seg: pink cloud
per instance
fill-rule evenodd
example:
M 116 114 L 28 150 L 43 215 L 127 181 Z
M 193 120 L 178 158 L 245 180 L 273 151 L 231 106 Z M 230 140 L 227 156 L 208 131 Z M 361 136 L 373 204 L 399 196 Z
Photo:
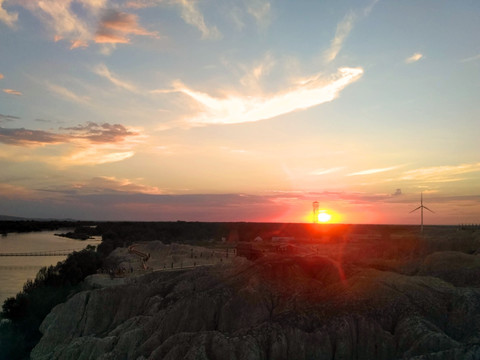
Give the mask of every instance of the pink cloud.
M 19 91 L 11 89 L 3 89 L 3 93 L 4 92 L 8 94 L 19 96 L 24 95 Z
M 88 43 L 85 41 L 77 39 L 78 40 L 73 40 L 72 39 L 70 48 L 72 51 L 72 49 L 84 47 L 88 47 Z
M 130 41 L 128 37 L 129 34 L 145 36 L 158 37 L 157 32 L 149 32 L 138 24 L 138 17 L 137 15 L 120 12 L 116 10 L 110 9 L 105 14 L 101 20 L 100 24 L 95 37 L 95 43 L 129 43 Z

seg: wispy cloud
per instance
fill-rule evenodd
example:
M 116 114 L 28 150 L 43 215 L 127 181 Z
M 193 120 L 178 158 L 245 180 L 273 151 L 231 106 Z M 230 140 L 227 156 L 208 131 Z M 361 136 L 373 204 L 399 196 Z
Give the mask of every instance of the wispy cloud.
M 164 192 L 157 187 L 141 184 L 142 179 L 133 179 L 119 178 L 108 176 L 98 176 L 86 181 L 78 182 L 64 190 L 71 193 L 73 191 L 79 194 L 98 194 L 115 193 L 146 194 L 161 194 Z
M 209 26 L 205 23 L 204 16 L 196 6 L 197 2 L 190 0 L 174 0 L 180 6 L 182 19 L 188 24 L 193 26 L 197 28 L 202 34 L 203 38 L 217 39 L 221 37 L 221 34 L 215 26 Z
M 16 90 L 10 89 L 3 89 L 3 92 L 7 93 L 7 94 L 19 96 L 23 95 L 22 92 Z
M 460 61 L 461 62 L 463 63 L 468 62 L 480 60 L 480 54 L 477 54 L 477 55 L 465 58 Z
M 245 74 L 240 80 L 241 85 L 248 87 L 251 90 L 255 89 L 257 90 L 259 89 L 262 78 L 269 74 L 276 62 L 274 57 L 269 51 L 263 58 L 262 60 L 249 67 L 245 66 L 242 66 L 242 69 Z
M 423 58 L 423 54 L 419 53 L 414 53 L 413 55 L 405 59 L 405 63 L 407 63 L 407 64 L 416 62 Z
M 437 182 L 441 183 L 446 182 L 450 182 L 463 180 L 463 178 L 458 176 L 480 171 L 480 163 L 473 163 L 471 164 L 464 164 L 453 166 L 443 166 L 422 168 L 408 171 L 404 172 L 401 180 L 409 180 L 431 182 Z
M 67 40 L 70 44 L 70 49 L 83 48 L 88 47 L 89 43 L 93 41 L 97 43 L 106 44 L 129 43 L 131 35 L 142 36 L 158 37 L 158 33 L 154 31 L 148 31 L 139 24 L 137 15 L 119 11 L 113 8 L 106 8 L 109 4 L 107 0 L 46 0 L 42 1 L 22 1 L 17 4 L 28 10 L 53 32 L 52 39 L 56 41 Z M 16 18 L 12 13 L 10 17 L 0 5 L 0 20 L 13 22 Z M 4 0 L 0 0 L 1 5 Z
M 8 26 L 13 28 L 18 19 L 18 13 L 10 12 L 8 12 L 3 8 L 4 0 L 0 0 L 0 20 Z
M 330 47 L 325 51 L 324 56 L 326 62 L 331 62 L 336 58 L 342 47 L 344 42 L 351 31 L 353 27 L 354 23 L 356 19 L 356 15 L 352 12 L 351 12 L 344 17 L 344 18 L 337 26 L 336 32 L 334 37 L 331 42 Z
M 123 80 L 119 79 L 119 77 L 111 72 L 107 67 L 107 66 L 103 64 L 100 64 L 94 68 L 94 72 L 98 75 L 103 77 L 107 79 L 112 83 L 118 87 L 125 89 L 132 92 L 138 92 L 138 89 L 132 84 Z
M 99 27 L 94 38 L 96 43 L 108 43 L 112 44 L 119 43 L 130 43 L 129 35 L 138 35 L 143 36 L 158 37 L 158 33 L 154 32 L 148 31 L 139 25 L 137 15 L 121 12 L 114 9 L 106 10 L 100 22 Z
M 247 10 L 250 15 L 254 18 L 259 26 L 264 27 L 269 26 L 271 19 L 271 4 L 269 1 L 261 0 L 249 0 L 247 3 Z
M 89 99 L 89 97 L 76 94 L 76 93 L 62 86 L 54 84 L 48 83 L 46 83 L 47 87 L 54 93 L 67 100 L 79 103 L 87 103 Z
M 323 55 L 326 63 L 333 62 L 341 50 L 345 41 L 349 35 L 353 28 L 355 23 L 359 17 L 365 17 L 369 15 L 373 9 L 375 5 L 379 0 L 372 0 L 369 5 L 365 7 L 362 11 L 358 12 L 351 11 L 345 15 L 345 17 L 337 24 L 337 28 L 334 37 L 331 42 L 329 48 L 325 51 Z
M 306 82 L 298 82 L 288 91 L 268 96 L 243 96 L 232 94 L 222 98 L 214 97 L 206 93 L 193 90 L 180 83 L 176 84 L 176 90 L 187 95 L 203 106 L 204 110 L 194 117 L 188 120 L 190 124 L 231 124 L 257 121 L 272 118 L 298 110 L 305 109 L 334 100 L 345 87 L 359 79 L 363 73 L 363 68 L 341 68 L 336 75 L 327 81 L 317 76 Z
M 26 2 L 25 5 L 28 9 L 42 20 L 42 21 L 53 29 L 56 39 L 64 38 L 68 39 L 72 42 L 79 41 L 87 41 L 90 37 L 90 33 L 87 24 L 79 18 L 71 8 L 73 0 L 51 0 L 47 1 L 40 1 Z
M 102 144 L 94 147 L 85 147 L 81 150 L 77 149 L 70 154 L 62 157 L 58 165 L 68 166 L 77 165 L 97 165 L 122 161 L 134 156 L 135 152 L 128 147 L 113 146 L 106 144 Z
M 9 122 L 17 120 L 21 119 L 20 118 L 16 116 L 10 115 L 8 115 L 0 114 L 0 122 Z
M 368 175 L 375 174 L 379 173 L 393 170 L 398 168 L 402 166 L 401 165 L 397 165 L 399 166 L 395 166 L 382 168 L 369 169 L 361 171 L 348 174 L 347 176 L 351 176 Z
M 340 171 L 344 169 L 344 167 L 333 167 L 335 168 L 319 169 L 316 170 L 310 173 L 313 175 L 318 175 L 316 176 L 324 175 Z
M 3 79 L 4 77 L 4 75 L 0 73 L 0 79 Z

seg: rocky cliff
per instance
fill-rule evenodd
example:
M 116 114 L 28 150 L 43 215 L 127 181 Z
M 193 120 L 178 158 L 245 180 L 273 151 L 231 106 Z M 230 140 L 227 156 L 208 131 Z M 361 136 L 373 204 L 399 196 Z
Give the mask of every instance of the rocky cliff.
M 316 256 L 266 256 L 254 262 L 235 261 L 231 264 L 203 267 L 185 271 L 159 271 L 134 278 L 122 285 L 86 290 L 53 309 L 41 326 L 42 338 L 30 355 L 33 360 L 60 359 L 280 359 L 480 359 L 480 264 L 478 256 L 454 252 L 438 252 L 427 257 L 416 266 L 417 271 L 402 272 L 400 267 L 380 270 L 366 265 L 345 265 L 328 257 Z

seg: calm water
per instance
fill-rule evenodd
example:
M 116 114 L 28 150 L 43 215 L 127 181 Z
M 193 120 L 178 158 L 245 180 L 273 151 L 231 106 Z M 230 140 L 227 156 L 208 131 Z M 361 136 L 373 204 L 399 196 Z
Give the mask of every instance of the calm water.
M 100 242 L 100 237 L 84 241 L 75 240 L 54 235 L 54 233 L 61 233 L 71 231 L 71 229 L 60 229 L 62 230 L 25 233 L 9 233 L 8 236 L 0 236 L 0 253 L 18 253 L 63 250 L 82 250 L 88 245 L 98 245 Z M 56 265 L 60 261 L 64 260 L 67 256 L 0 256 L 0 306 L 6 298 L 16 295 L 22 288 L 27 279 L 34 279 L 39 269 L 44 266 Z

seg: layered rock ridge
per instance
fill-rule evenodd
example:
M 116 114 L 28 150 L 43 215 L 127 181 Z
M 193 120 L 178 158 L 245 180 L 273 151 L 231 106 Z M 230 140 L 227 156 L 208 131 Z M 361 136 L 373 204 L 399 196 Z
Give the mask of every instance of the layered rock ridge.
M 478 256 L 452 252 L 433 253 L 417 266 L 418 270 L 408 275 L 394 269 L 388 271 L 364 265 L 345 265 L 336 260 L 322 256 L 266 256 L 254 262 L 242 261 L 184 271 L 160 271 L 137 277 L 122 285 L 86 290 L 54 308 L 41 325 L 42 338 L 31 354 L 32 360 L 55 359 L 207 359 L 211 360 L 230 359 L 390 359 L 480 359 L 480 297 Z M 449 273 L 445 264 L 455 264 Z

